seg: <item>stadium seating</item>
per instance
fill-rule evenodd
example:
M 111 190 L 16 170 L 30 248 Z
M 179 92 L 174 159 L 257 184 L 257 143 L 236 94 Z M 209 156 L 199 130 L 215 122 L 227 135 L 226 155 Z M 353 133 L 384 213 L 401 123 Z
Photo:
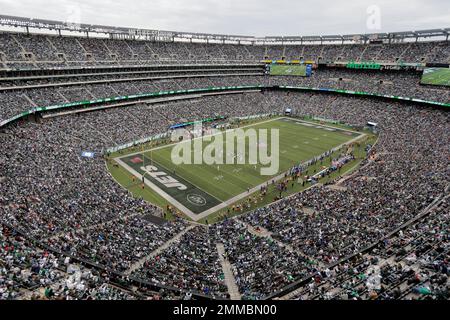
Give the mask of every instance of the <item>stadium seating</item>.
M 211 96 L 189 101 L 167 101 L 153 104 L 143 101 L 128 107 L 51 117 L 34 121 L 20 121 L 0 128 L 0 299 L 183 299 L 195 297 L 230 298 L 220 264 L 221 259 L 229 260 L 241 299 L 263 299 L 270 297 L 297 299 L 450 299 L 448 258 L 449 248 L 449 198 L 450 120 L 448 111 L 408 103 L 312 92 L 286 92 L 269 90 L 262 93 L 256 92 Z M 284 111 L 284 106 L 291 106 L 295 116 L 314 116 L 362 127 L 370 120 L 379 124 L 379 140 L 372 150 L 376 157 L 364 160 L 359 170 L 346 178 L 333 181 L 339 188 L 320 184 L 304 192 L 207 227 L 197 226 L 178 218 L 160 225 L 142 219 L 146 215 L 163 216 L 161 209 L 129 194 L 108 174 L 104 158 L 85 159 L 80 157 L 81 152 L 89 150 L 100 154 L 108 148 L 165 132 L 172 124 L 222 115 L 235 117 Z M 259 46 L 187 43 L 172 43 L 0 33 L 0 51 L 3 68 L 36 69 L 75 67 L 228 64 L 227 70 L 179 71 L 176 79 L 168 66 L 155 80 L 147 70 L 141 74 L 73 75 L 67 78 L 2 79 L 0 96 L 0 122 L 39 106 L 158 91 L 245 85 L 283 85 L 342 89 L 415 98 L 450 103 L 450 91 L 446 88 L 419 85 L 421 74 L 413 71 L 366 71 L 319 67 L 311 77 L 267 76 L 255 64 L 264 59 L 311 59 L 319 61 L 450 62 L 449 42 L 349 45 Z M 258 237 L 251 231 L 258 227 L 268 232 Z M 224 246 L 223 257 L 216 249 L 217 244 Z M 295 289 L 285 291 L 286 286 L 297 284 Z
M 79 37 L 65 37 L 46 35 L 28 35 L 13 33 L 0 33 L 0 52 L 4 54 L 3 64 L 9 68 L 41 68 L 71 66 L 167 64 L 218 63 L 241 63 L 258 62 L 265 59 L 276 60 L 296 60 L 300 59 L 326 62 L 343 61 L 372 61 L 395 62 L 400 61 L 413 63 L 418 62 L 435 62 L 446 63 L 450 62 L 449 41 L 443 41 L 379 44 L 352 44 L 336 45 L 332 44 L 316 45 L 249 45 L 215 44 L 157 42 L 87 38 Z

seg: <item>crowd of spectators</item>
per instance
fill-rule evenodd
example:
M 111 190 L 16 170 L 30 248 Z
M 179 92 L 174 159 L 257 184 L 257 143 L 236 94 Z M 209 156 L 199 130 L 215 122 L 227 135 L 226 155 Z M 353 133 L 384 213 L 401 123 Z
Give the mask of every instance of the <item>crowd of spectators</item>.
M 72 263 L 70 258 L 58 256 L 48 251 L 39 248 L 12 229 L 2 225 L 0 231 L 0 300 L 35 299 L 46 299 L 50 300 L 67 299 L 83 299 L 126 300 L 142 298 L 144 293 L 132 292 L 109 284 L 107 274 L 88 269 L 81 265 Z
M 337 45 L 333 44 L 277 45 L 235 45 L 231 44 L 170 42 L 156 42 L 132 40 L 120 40 L 79 37 L 63 37 L 59 36 L 12 33 L 0 33 L 0 51 L 3 57 L 2 62 L 6 67 L 19 69 L 30 68 L 54 68 L 71 66 L 120 65 L 129 65 L 205 63 L 239 63 L 258 62 L 264 59 L 277 60 L 307 60 L 331 62 L 340 61 L 355 61 L 412 62 L 437 62 L 446 63 L 450 61 L 449 41 L 414 42 L 375 44 L 347 44 Z
M 313 270 L 308 259 L 302 255 L 292 250 L 287 249 L 286 246 L 275 241 L 269 237 L 260 237 L 249 232 L 248 227 L 240 221 L 234 219 L 230 219 L 221 223 L 213 225 L 210 229 L 211 238 L 218 243 L 223 243 L 225 248 L 225 257 L 232 263 L 235 280 L 243 299 L 250 299 L 252 300 L 261 299 L 291 283 L 306 276 Z
M 375 247 L 364 253 L 355 256 L 343 263 L 334 266 L 319 269 L 311 281 L 297 289 L 289 298 L 305 300 L 310 299 L 368 300 L 382 299 L 386 300 L 405 299 L 427 300 L 432 299 L 448 300 L 450 296 L 449 268 L 448 261 L 450 246 L 448 231 L 450 222 L 448 198 L 439 205 L 434 208 L 423 218 L 379 242 Z
M 225 256 L 230 262 L 240 292 L 245 299 L 260 299 L 281 290 L 287 285 L 320 272 L 383 238 L 398 227 L 414 218 L 444 194 L 449 181 L 448 114 L 442 111 L 396 103 L 312 93 L 266 92 L 206 97 L 198 99 L 149 105 L 144 103 L 131 107 L 51 118 L 39 123 L 21 123 L 1 129 L 0 140 L 3 150 L 1 160 L 2 174 L 0 182 L 1 222 L 23 232 L 64 255 L 77 257 L 119 272 L 133 271 L 132 276 L 143 281 L 201 293 L 216 297 L 228 297 L 215 245 L 221 242 L 225 248 Z M 340 184 L 340 189 L 321 185 L 240 217 L 211 226 L 208 230 L 198 227 L 185 233 L 178 241 L 134 270 L 134 265 L 185 229 L 188 223 L 180 220 L 156 226 L 141 217 L 148 215 L 161 215 L 161 210 L 128 194 L 109 176 L 102 158 L 86 159 L 80 157 L 81 151 L 92 150 L 98 153 L 107 148 L 166 131 L 172 123 L 194 120 L 216 115 L 239 116 L 282 111 L 287 104 L 297 116 L 315 116 L 360 126 L 370 121 L 378 123 L 380 128 L 379 142 L 374 146 L 375 158 L 364 162 L 360 170 Z M 2 230 L 2 293 L 4 298 L 15 298 L 22 294 L 21 288 L 35 289 L 53 285 L 61 298 L 128 298 L 129 293 L 119 293 L 99 281 L 78 295 L 58 285 L 65 276 L 58 268 L 63 258 L 38 250 L 24 240 L 17 241 Z M 442 298 L 446 288 L 442 278 L 448 274 L 448 235 L 434 233 L 441 246 L 435 251 L 415 251 L 417 261 L 428 261 L 426 274 L 419 286 L 400 286 L 401 297 L 413 297 L 417 289 L 433 292 L 426 297 Z M 428 222 L 429 233 L 414 232 L 414 245 L 419 248 L 421 240 L 432 241 L 430 233 L 446 229 L 442 223 L 449 223 L 445 207 L 440 207 Z M 406 278 L 390 279 L 389 274 L 402 272 L 396 269 L 382 268 L 383 281 L 395 281 L 386 285 L 388 289 Z M 248 227 L 266 229 L 271 236 L 261 237 L 249 232 Z M 378 298 L 398 297 L 398 292 L 386 290 L 376 291 Z M 330 280 L 334 289 L 347 292 L 347 282 L 339 286 Z M 16 248 L 20 255 L 11 255 L 11 247 Z M 314 286 L 311 294 L 318 294 Z
M 215 241 L 202 226 L 197 226 L 183 235 L 182 237 L 162 252 L 152 257 L 145 262 L 143 266 L 132 273 L 133 277 L 155 283 L 183 289 L 188 291 L 193 290 L 217 298 L 227 298 L 227 289 L 225 285 L 223 270 L 220 263 Z
M 220 77 L 217 72 L 200 74 L 185 72 L 180 79 L 167 74 L 151 80 L 139 79 L 133 75 L 129 78 L 123 78 L 123 75 L 111 75 L 107 77 L 95 76 L 80 81 L 93 80 L 101 82 L 97 83 L 82 83 L 76 79 L 69 79 L 63 87 L 57 80 L 39 80 L 40 85 L 51 84 L 51 87 L 37 87 L 33 84 L 16 82 L 3 82 L 5 90 L 0 94 L 0 121 L 8 119 L 21 113 L 35 108 L 68 103 L 127 95 L 164 91 L 227 86 L 254 85 L 277 86 L 285 85 L 306 87 L 351 90 L 391 96 L 398 96 L 446 103 L 450 103 L 450 90 L 446 87 L 425 86 L 421 84 L 421 74 L 416 72 L 382 71 L 356 71 L 341 69 L 321 68 L 314 71 L 312 77 L 266 76 L 252 70 L 245 72 L 235 70 L 236 74 L 227 70 L 219 72 L 224 74 Z

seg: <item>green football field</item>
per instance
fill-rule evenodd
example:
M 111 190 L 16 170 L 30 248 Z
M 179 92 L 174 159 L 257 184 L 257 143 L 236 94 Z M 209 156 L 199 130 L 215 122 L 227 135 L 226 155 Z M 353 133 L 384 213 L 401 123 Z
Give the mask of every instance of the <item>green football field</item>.
M 425 69 L 422 78 L 421 83 L 426 84 L 437 85 L 450 86 L 450 69 L 448 68 L 427 68 L 429 69 Z
M 187 164 L 175 165 L 172 161 L 172 154 L 173 144 L 116 158 L 119 164 L 132 174 L 142 180 L 155 191 L 179 209 L 195 220 L 196 215 L 204 216 L 220 209 L 224 202 L 232 202 L 241 196 L 247 196 L 249 189 L 256 188 L 289 170 L 293 166 L 311 159 L 360 136 L 360 133 L 332 127 L 323 126 L 318 124 L 305 122 L 289 118 L 279 118 L 244 127 L 244 129 L 275 129 L 279 129 L 279 171 L 271 176 L 261 175 L 260 170 L 263 165 L 235 164 L 208 165 L 204 164 Z M 270 135 L 266 149 L 271 150 Z M 202 141 L 203 149 L 211 142 Z M 244 158 L 248 160 L 248 148 Z M 149 171 L 146 169 L 149 165 L 153 169 Z

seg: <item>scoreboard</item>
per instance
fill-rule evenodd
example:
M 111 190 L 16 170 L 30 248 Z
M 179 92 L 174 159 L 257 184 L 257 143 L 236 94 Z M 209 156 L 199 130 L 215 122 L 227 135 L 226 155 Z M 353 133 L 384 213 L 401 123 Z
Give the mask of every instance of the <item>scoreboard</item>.
M 305 77 L 311 75 L 311 65 L 284 65 L 272 64 L 269 66 L 270 70 L 269 74 L 278 76 L 282 75 L 287 76 L 301 76 Z
M 422 76 L 421 83 L 424 84 L 443 86 L 450 86 L 450 69 L 448 68 L 428 68 L 426 69 L 425 69 Z

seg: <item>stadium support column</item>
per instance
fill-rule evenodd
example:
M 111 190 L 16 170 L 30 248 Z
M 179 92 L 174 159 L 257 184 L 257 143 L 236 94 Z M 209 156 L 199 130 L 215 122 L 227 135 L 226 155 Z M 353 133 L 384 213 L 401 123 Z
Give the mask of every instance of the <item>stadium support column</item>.
M 41 112 L 33 111 L 32 114 L 31 112 L 27 118 L 27 121 L 32 121 L 36 123 L 40 123 L 41 118 L 40 113 Z

